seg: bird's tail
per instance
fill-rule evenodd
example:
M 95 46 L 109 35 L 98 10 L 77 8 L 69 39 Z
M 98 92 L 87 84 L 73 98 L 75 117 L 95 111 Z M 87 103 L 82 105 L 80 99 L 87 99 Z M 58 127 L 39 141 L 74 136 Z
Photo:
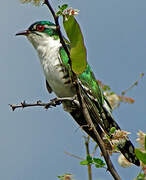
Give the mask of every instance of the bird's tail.
M 111 128 L 115 126 L 116 130 L 120 130 L 120 128 L 113 118 L 111 112 L 109 112 L 108 107 L 107 109 L 104 105 L 101 110 L 101 108 L 98 103 L 97 103 L 88 96 L 88 95 L 81 86 L 81 95 L 83 98 L 86 106 L 91 118 L 94 125 L 101 138 L 103 137 L 104 132 L 110 135 Z M 117 146 L 120 151 L 125 157 L 128 161 L 138 166 L 140 165 L 140 161 L 138 159 L 135 154 L 135 148 L 127 136 L 124 140 L 120 141 Z M 92 130 L 92 127 L 90 128 L 84 117 L 82 110 L 79 108 L 78 108 L 71 112 L 70 113 L 75 120 L 86 133 L 94 139 L 97 143 L 98 145 L 98 142 L 96 138 L 96 136 Z
M 96 136 L 92 130 L 92 129 L 93 128 L 89 127 L 89 123 L 88 125 L 85 119 L 81 109 L 79 108 L 77 109 L 75 109 L 71 112 L 70 113 L 71 115 L 77 123 L 81 128 L 82 129 L 96 142 L 98 143 L 97 140 Z M 101 128 L 97 123 L 96 125 L 96 129 L 101 136 L 103 133 L 102 129 Z
M 128 161 L 138 166 L 140 166 L 140 162 L 136 156 L 135 153 L 135 149 L 133 145 L 127 136 L 125 137 L 127 138 L 121 138 L 121 141 L 119 138 L 119 142 L 116 144 L 121 153 L 123 154 Z M 115 126 L 116 130 L 121 130 L 118 124 L 116 123 L 111 114 L 104 106 L 103 109 L 106 121 L 104 119 L 103 122 L 105 127 L 108 132 L 108 135 L 110 135 L 110 131 L 113 126 L 114 128 Z

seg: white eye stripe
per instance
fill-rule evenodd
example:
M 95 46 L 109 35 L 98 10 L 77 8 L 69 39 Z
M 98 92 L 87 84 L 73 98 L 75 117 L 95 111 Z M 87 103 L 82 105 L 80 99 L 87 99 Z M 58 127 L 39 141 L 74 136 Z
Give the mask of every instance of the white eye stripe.
M 48 25 L 44 25 L 45 28 L 49 28 L 49 26 Z
M 44 26 L 45 28 L 56 29 L 56 28 L 55 24 L 54 26 L 50 26 L 46 24 Z
M 46 28 L 55 29 L 56 31 L 56 26 L 49 26 Z M 44 25 L 44 27 L 45 27 L 45 26 Z
M 34 24 L 33 29 L 36 29 L 36 25 L 35 26 Z

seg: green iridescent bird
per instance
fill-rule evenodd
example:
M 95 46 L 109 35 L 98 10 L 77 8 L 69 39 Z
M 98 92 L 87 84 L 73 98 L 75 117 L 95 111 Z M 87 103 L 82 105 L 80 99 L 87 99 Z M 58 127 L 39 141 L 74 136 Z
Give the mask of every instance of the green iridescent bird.
M 71 77 L 72 75 L 70 66 L 68 62 L 69 60 L 67 55 L 65 51 L 60 42 L 59 34 L 57 33 L 55 24 L 48 21 L 40 21 L 31 25 L 26 31 L 15 34 L 18 35 L 25 35 L 32 44 L 36 50 L 38 54 L 45 76 L 46 80 L 46 85 L 49 93 L 54 92 L 57 96 L 61 98 L 66 97 L 70 97 L 74 98 L 76 96 L 77 92 Z M 112 116 L 111 111 L 111 107 L 99 86 L 91 69 L 89 65 L 87 64 L 85 71 L 81 74 L 77 76 L 78 79 L 82 88 L 81 93 L 83 97 L 92 120 L 93 124 L 95 125 L 96 129 L 101 136 L 102 137 L 104 133 L 110 135 L 110 131 L 112 127 L 115 127 L 117 130 L 120 129 L 119 125 L 115 122 Z M 78 101 L 77 105 L 70 101 L 63 103 L 64 110 L 70 113 L 71 115 L 87 134 L 89 135 L 98 143 L 96 136 L 92 130 L 92 128 L 88 126 Z M 141 164 L 135 155 L 134 147 L 128 137 L 117 145 L 122 154 L 125 156 L 128 161 L 138 166 Z

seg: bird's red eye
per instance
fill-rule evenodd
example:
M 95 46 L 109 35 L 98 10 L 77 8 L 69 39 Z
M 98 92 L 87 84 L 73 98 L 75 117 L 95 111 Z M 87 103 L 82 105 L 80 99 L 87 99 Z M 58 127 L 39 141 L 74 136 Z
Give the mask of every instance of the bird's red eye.
M 41 32 L 44 31 L 45 27 L 42 25 L 37 25 L 36 28 L 36 30 Z

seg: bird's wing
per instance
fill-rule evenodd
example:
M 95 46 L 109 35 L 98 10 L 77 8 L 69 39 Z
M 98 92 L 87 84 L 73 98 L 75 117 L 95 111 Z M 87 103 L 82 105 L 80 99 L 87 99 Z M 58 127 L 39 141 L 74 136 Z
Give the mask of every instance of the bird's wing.
M 119 126 L 113 118 L 111 113 L 106 106 L 108 106 L 108 105 L 105 100 L 102 106 L 99 107 L 99 103 L 98 101 L 93 99 L 93 97 L 89 94 L 87 90 L 87 85 L 86 88 L 80 82 L 80 93 L 83 98 L 87 109 L 90 115 L 92 122 L 94 125 L 97 131 L 100 135 L 102 138 L 102 135 L 103 129 L 106 134 L 110 135 L 110 131 L 112 127 L 114 127 L 118 130 L 119 129 L 120 131 L 120 127 Z M 117 146 L 118 148 L 121 152 L 126 158 L 129 162 L 133 163 L 138 166 L 140 165 L 140 163 L 135 154 L 135 148 L 127 136 L 126 138 L 119 142 Z M 92 136 L 95 140 L 96 135 L 94 134 L 92 130 Z M 96 142 L 98 143 L 97 140 Z
M 92 111 L 95 111 L 96 108 L 101 119 L 104 126 L 104 130 L 109 134 L 112 127 L 115 127 L 116 129 L 120 129 L 120 128 L 113 118 L 111 112 L 111 108 L 109 103 L 105 96 L 104 97 L 103 91 L 99 85 L 89 65 L 87 63 L 87 67 L 86 69 L 82 74 L 78 76 L 80 82 L 81 82 L 80 84 L 84 90 L 84 94 L 86 93 L 88 97 L 86 101 L 92 101 L 92 103 L 94 106 L 94 110 L 92 108 Z M 89 104 L 91 104 L 90 102 Z

